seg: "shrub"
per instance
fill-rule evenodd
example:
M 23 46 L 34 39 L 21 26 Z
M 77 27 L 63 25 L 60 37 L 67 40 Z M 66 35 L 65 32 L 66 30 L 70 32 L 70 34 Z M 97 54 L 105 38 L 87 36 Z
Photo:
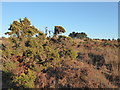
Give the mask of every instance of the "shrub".
M 26 41 L 25 44 L 26 47 L 31 47 L 30 41 Z
M 6 48 L 5 51 L 2 51 L 2 57 L 6 56 L 6 57 L 10 58 L 12 53 L 12 50 L 8 48 Z
M 33 52 L 32 54 L 32 50 L 27 50 L 25 51 L 23 56 L 29 57 L 32 56 Z
M 54 29 L 54 35 L 60 34 L 66 32 L 66 30 L 61 26 L 55 26 Z
M 83 32 L 79 33 L 78 32 L 76 33 L 77 32 L 73 32 L 68 35 L 73 38 L 77 38 L 82 39 L 87 38 L 87 34 Z
M 13 62 L 9 60 L 5 61 L 3 61 L 2 64 L 2 70 L 4 71 L 8 71 L 6 72 L 11 71 L 17 67 L 17 62 Z
M 23 73 L 22 72 L 20 76 L 15 76 L 13 82 L 18 84 L 18 86 L 23 86 L 25 88 L 34 88 L 34 82 L 36 78 L 36 73 L 29 69 L 28 68 L 28 73 L 27 74 Z
M 60 42 L 67 41 L 68 42 L 72 42 L 72 38 L 70 37 L 65 36 L 63 35 L 59 35 L 58 40 Z
M 91 58 L 92 62 L 93 65 L 97 66 L 98 69 L 104 65 L 105 63 L 105 59 L 103 55 L 97 55 L 92 53 L 88 53 L 88 56 Z
M 0 47 L 1 50 L 5 50 L 6 46 L 3 44 L 1 44 Z
M 62 56 L 66 58 L 76 59 L 77 55 L 77 53 L 72 49 L 65 49 L 61 52 L 59 52 L 60 56 Z

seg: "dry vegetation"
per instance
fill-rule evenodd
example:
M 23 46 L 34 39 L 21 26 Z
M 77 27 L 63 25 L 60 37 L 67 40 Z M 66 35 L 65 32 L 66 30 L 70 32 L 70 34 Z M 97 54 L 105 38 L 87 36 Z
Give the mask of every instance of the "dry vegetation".
M 0 48 L 1 48 L 0 52 L 2 52 L 2 56 L 1 60 L 3 68 L 2 69 L 2 80 L 3 88 L 118 88 L 120 85 L 120 80 L 118 72 L 118 50 L 120 45 L 117 40 L 104 40 L 82 39 L 73 39 L 69 37 L 65 36 L 60 36 L 56 37 L 46 38 L 44 34 L 41 32 L 40 36 L 34 37 L 24 37 L 19 39 L 19 38 L 14 36 L 14 37 L 10 36 L 9 38 L 1 38 L 2 42 Z

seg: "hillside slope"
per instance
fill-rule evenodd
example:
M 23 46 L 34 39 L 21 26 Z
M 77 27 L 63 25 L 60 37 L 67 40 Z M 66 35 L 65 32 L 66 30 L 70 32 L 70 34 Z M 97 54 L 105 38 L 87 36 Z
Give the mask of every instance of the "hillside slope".
M 120 45 L 117 40 L 109 40 L 101 39 L 103 40 L 97 39 L 89 39 L 85 33 L 75 33 L 71 34 L 72 38 L 70 37 L 59 35 L 58 34 L 66 32 L 64 28 L 60 26 L 55 26 L 55 31 L 53 36 L 49 37 L 45 34 L 38 30 L 38 29 L 31 25 L 30 21 L 26 18 L 22 19 L 24 20 L 17 21 L 13 21 L 13 22 L 10 26 L 9 31 L 11 32 L 6 32 L 9 36 L 8 38 L 2 37 L 0 40 L 2 40 L 0 44 L 0 53 L 2 53 L 1 57 L 2 67 L 1 71 L 2 73 L 2 87 L 5 88 L 118 88 L 120 85 L 120 77 L 118 71 L 118 67 L 119 63 L 118 58 L 118 50 L 120 49 Z
M 3 38 L 2 41 L 3 41 L 1 45 L 2 55 L 2 59 L 3 70 L 2 68 L 3 76 L 3 88 L 7 88 L 5 87 L 12 88 L 16 87 L 27 88 L 116 88 L 120 85 L 119 81 L 118 70 L 118 45 L 117 41 L 101 41 L 101 42 L 93 40 L 84 40 L 82 41 L 78 39 L 73 39 L 68 37 L 62 36 L 64 37 L 52 38 L 46 39 L 42 41 L 40 39 L 36 38 L 31 38 L 30 42 L 29 42 L 31 46 L 26 46 L 26 44 L 25 43 L 29 40 L 27 39 L 22 40 L 24 41 L 19 41 L 19 47 L 16 48 L 15 44 L 11 42 L 12 38 Z

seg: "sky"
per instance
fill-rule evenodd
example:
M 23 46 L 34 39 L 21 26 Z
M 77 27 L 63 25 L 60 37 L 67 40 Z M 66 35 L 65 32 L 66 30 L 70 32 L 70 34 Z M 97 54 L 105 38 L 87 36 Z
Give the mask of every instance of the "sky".
M 18 20 L 21 18 L 22 20 L 25 16 L 26 17 L 30 20 L 32 25 L 33 25 L 41 31 L 45 32 L 45 27 L 48 27 L 49 30 L 54 30 L 54 26 L 58 25 L 63 27 L 66 29 L 66 33 L 62 34 L 67 36 L 70 33 L 74 31 L 75 32 L 84 32 L 91 38 L 103 38 L 107 39 L 118 38 L 118 3 L 116 2 L 2 2 L 2 30 L 1 35 L 5 37 L 4 33 L 7 32 L 10 25 L 14 20 Z

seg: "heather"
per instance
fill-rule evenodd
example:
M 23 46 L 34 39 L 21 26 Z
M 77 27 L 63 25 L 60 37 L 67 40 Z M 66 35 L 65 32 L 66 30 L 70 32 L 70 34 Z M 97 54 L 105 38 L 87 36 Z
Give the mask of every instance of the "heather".
M 68 35 L 70 36 L 59 35 L 62 33 L 68 32 L 61 26 L 55 26 L 54 29 L 54 33 L 50 32 L 46 27 L 45 29 L 46 33 L 44 33 L 39 30 L 34 26 L 32 26 L 30 21 L 26 18 L 17 21 L 13 21 L 8 30 L 10 30 L 4 34 L 6 34 L 10 36 L 8 38 L 4 37 L 1 38 L 0 48 L 0 52 L 2 53 L 1 57 L 2 67 L 1 72 L 2 70 L 2 84 L 3 88 L 117 88 L 120 86 L 118 68 L 119 63 L 118 58 L 118 53 L 120 45 L 119 43 L 119 39 L 115 40 L 116 39 L 109 40 L 111 39 L 92 39 L 88 37 L 86 33 L 82 32 L 72 32 Z

